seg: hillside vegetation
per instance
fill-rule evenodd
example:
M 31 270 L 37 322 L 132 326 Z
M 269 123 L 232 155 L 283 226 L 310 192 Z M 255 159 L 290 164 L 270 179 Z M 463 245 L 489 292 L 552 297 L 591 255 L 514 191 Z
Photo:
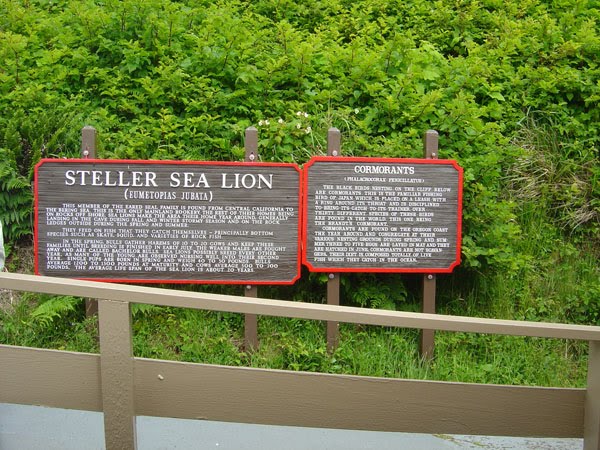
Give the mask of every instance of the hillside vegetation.
M 0 0 L 0 219 L 4 225 L 9 270 L 18 270 L 25 258 L 21 250 L 32 237 L 32 170 L 41 157 L 78 157 L 81 127 L 92 124 L 99 132 L 99 157 L 127 159 L 243 160 L 243 130 L 250 125 L 259 128 L 261 160 L 304 163 L 313 155 L 324 154 L 326 130 L 334 126 L 342 131 L 343 155 L 420 158 L 423 133 L 430 128 L 440 132 L 440 157 L 456 159 L 465 170 L 462 263 L 453 275 L 440 277 L 438 303 L 442 313 L 600 325 L 600 163 L 600 9 L 594 1 L 491 0 L 471 1 L 307 0 L 197 1 L 143 0 L 120 1 Z M 240 317 L 154 309 L 136 312 L 136 352 L 141 355 L 308 370 L 517 383 L 576 385 L 583 381 L 585 366 L 579 345 L 513 338 L 478 337 L 459 333 L 437 335 L 437 360 L 429 365 L 418 362 L 415 333 L 343 327 L 341 347 L 332 357 L 326 354 L 321 324 L 263 319 L 261 351 L 249 356 L 237 349 L 242 324 Z M 0 342 L 94 349 L 93 320 L 83 320 L 79 299 L 26 299 L 1 316 Z M 344 304 L 418 310 L 420 300 L 417 276 L 349 275 L 342 278 Z M 322 277 L 306 273 L 297 285 L 287 288 L 264 288 L 260 295 L 321 302 L 325 291 Z M 541 364 L 556 366 L 558 378 L 548 379 L 538 371 Z

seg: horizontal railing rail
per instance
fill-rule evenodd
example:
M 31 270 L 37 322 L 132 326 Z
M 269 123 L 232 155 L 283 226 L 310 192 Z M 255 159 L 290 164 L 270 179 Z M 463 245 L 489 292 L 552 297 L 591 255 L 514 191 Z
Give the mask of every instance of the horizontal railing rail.
M 106 446 L 108 450 L 135 448 L 135 415 L 143 413 L 181 417 L 307 426 L 322 424 L 327 427 L 472 434 L 510 433 L 513 428 L 528 435 L 583 436 L 585 449 L 600 449 L 600 327 L 594 326 L 517 321 L 378 310 L 183 291 L 8 273 L 0 273 L 0 288 L 21 291 L 99 298 L 100 356 L 0 346 L 0 374 L 7 389 L 0 389 L 0 401 L 38 403 L 32 395 L 46 398 L 50 406 L 63 404 L 44 391 L 44 387 L 60 390 L 63 397 L 70 387 L 85 396 L 87 407 L 96 408 L 101 404 L 105 419 Z M 580 340 L 589 341 L 588 383 L 585 390 L 500 386 L 394 380 L 359 382 L 360 378 L 318 374 L 299 374 L 244 368 L 225 368 L 184 363 L 154 362 L 132 357 L 130 303 L 137 303 L 238 313 L 397 327 Z M 269 399 L 245 414 L 228 412 L 236 402 L 248 409 L 252 408 L 252 399 L 267 389 L 273 389 Z M 77 376 L 70 372 L 78 368 L 93 379 L 88 383 L 76 383 Z M 327 419 L 328 414 L 339 415 L 350 406 L 356 406 L 349 418 Z M 11 391 L 22 389 L 29 380 L 37 386 L 20 396 Z M 68 396 L 70 408 L 78 404 L 77 395 Z M 61 381 L 70 380 L 68 387 L 61 387 Z
M 0 287 L 7 289 L 95 298 L 100 299 L 165 306 L 236 313 L 246 313 L 270 316 L 294 318 L 407 328 L 537 337 L 595 341 L 600 341 L 600 327 L 594 326 L 494 319 L 382 310 L 287 301 L 163 289 L 158 288 L 67 279 L 22 274 L 0 273 Z

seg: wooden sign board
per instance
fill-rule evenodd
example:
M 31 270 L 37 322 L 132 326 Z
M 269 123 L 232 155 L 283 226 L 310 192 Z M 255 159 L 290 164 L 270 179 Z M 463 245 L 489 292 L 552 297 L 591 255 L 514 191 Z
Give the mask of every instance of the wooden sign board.
M 293 284 L 300 275 L 300 210 L 301 188 L 299 167 L 293 164 L 259 163 L 90 160 L 42 160 L 35 169 L 35 258 L 36 274 L 109 281 L 144 282 L 250 284 Z
M 462 189 L 462 169 L 453 160 L 315 157 L 304 166 L 304 209 L 303 238 L 305 250 L 303 261 L 313 272 L 399 272 L 450 273 L 460 260 Z

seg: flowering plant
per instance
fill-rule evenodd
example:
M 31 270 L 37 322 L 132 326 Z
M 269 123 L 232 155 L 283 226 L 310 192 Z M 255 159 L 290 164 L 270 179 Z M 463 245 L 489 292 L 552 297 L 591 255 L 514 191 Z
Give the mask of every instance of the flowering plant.
M 311 117 L 309 113 L 302 111 L 297 111 L 290 114 L 289 117 L 281 117 L 274 119 L 262 119 L 258 121 L 259 143 L 259 155 L 262 155 L 261 159 L 265 160 L 285 162 L 294 162 L 301 163 L 307 161 L 311 156 L 323 153 L 324 139 L 313 132 L 311 124 Z

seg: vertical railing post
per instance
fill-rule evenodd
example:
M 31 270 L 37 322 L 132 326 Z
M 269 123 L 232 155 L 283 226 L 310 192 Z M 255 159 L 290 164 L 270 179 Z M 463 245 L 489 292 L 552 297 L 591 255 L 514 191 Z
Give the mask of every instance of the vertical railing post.
M 257 314 L 245 314 L 244 343 L 244 347 L 246 351 L 257 349 L 259 344 L 258 335 Z M 254 127 L 248 127 L 245 131 L 245 162 L 254 162 L 258 161 L 258 130 Z M 258 297 L 258 291 L 257 286 L 247 285 L 245 291 L 245 297 Z
M 600 450 L 600 341 L 590 341 L 589 346 L 587 384 L 585 403 L 584 438 L 584 450 Z
M 99 300 L 99 330 L 102 397 L 106 450 L 129 450 L 136 449 L 136 433 L 134 395 L 134 376 L 130 303 L 119 301 Z
M 340 273 L 330 273 L 328 277 L 327 286 L 327 305 L 336 305 L 336 306 L 340 304 Z M 327 143 L 327 156 L 340 156 L 341 152 L 341 132 L 336 128 L 331 128 L 328 130 Z M 339 339 L 339 322 L 327 321 L 327 348 L 330 353 L 334 351 L 337 348 Z
M 435 274 L 424 274 L 422 284 L 423 296 L 422 313 L 436 313 L 436 278 Z M 434 345 L 435 335 L 434 330 L 424 329 L 421 330 L 420 353 L 424 359 L 429 360 L 433 358 L 434 354 Z M 424 158 L 429 159 L 438 159 L 438 145 L 439 137 L 437 132 L 433 130 L 428 130 L 424 136 Z
M 81 159 L 95 159 L 97 156 L 97 132 L 95 128 L 91 126 L 83 126 L 81 133 Z M 85 299 L 85 305 L 86 317 L 90 317 L 98 313 L 98 302 L 94 299 Z

